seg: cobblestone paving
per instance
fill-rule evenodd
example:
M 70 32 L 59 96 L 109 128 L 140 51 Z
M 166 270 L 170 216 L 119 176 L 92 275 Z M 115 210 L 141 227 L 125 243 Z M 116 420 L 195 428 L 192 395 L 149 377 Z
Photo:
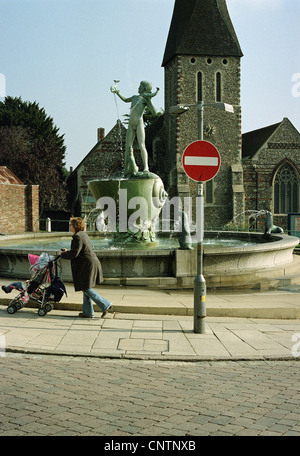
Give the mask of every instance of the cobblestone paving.
M 0 359 L 0 436 L 44 435 L 57 436 L 70 435 L 133 436 L 261 435 L 284 436 L 300 436 L 300 386 L 299 381 L 300 361 L 235 361 L 190 363 L 118 360 L 92 358 L 21 355 L 8 354 Z

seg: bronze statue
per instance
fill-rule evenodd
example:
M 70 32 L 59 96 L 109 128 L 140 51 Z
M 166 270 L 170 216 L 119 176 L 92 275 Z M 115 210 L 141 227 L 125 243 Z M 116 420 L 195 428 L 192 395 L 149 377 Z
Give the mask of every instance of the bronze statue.
M 111 86 L 111 92 L 118 95 L 120 99 L 127 103 L 131 102 L 131 106 L 128 126 L 126 138 L 125 161 L 125 177 L 129 177 L 138 174 L 138 168 L 135 161 L 133 150 L 133 143 L 136 136 L 140 148 L 143 165 L 143 173 L 149 172 L 148 163 L 148 155 L 145 144 L 145 132 L 143 118 L 143 116 L 146 106 L 153 115 L 157 115 L 157 111 L 153 105 L 151 99 L 158 94 L 159 88 L 153 93 L 151 93 L 152 85 L 149 81 L 142 81 L 138 89 L 139 95 L 134 95 L 128 98 L 124 97 L 117 88 L 117 83 L 120 81 L 115 81 L 115 85 Z

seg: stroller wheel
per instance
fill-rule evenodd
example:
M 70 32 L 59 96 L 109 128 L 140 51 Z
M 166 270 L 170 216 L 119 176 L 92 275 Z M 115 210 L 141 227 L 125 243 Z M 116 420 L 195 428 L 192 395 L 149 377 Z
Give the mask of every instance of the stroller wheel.
M 52 309 L 53 311 L 54 305 L 52 303 L 48 303 L 45 305 L 45 309 L 47 313 L 51 311 Z
M 10 314 L 14 314 L 17 310 L 17 309 L 16 305 L 11 305 L 7 307 L 7 312 Z
M 45 308 L 40 308 L 38 311 L 38 315 L 41 316 L 45 316 L 47 312 Z
M 15 305 L 16 309 L 16 310 L 20 310 L 23 306 L 23 303 L 21 301 L 17 301 Z

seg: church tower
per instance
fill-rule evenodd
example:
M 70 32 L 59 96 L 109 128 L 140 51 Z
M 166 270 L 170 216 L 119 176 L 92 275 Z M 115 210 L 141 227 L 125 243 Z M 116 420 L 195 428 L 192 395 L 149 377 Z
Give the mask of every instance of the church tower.
M 205 227 L 221 227 L 244 211 L 244 200 L 243 177 L 241 158 L 242 136 L 241 132 L 240 83 L 240 73 L 242 52 L 227 9 L 226 0 L 176 0 L 162 65 L 165 71 L 165 128 L 167 147 L 167 158 L 171 168 L 169 175 L 169 196 L 177 195 L 181 197 L 197 195 L 198 185 L 187 177 L 182 167 L 182 155 L 186 147 L 192 142 L 198 139 L 198 110 L 194 106 L 181 116 L 175 117 L 169 115 L 170 106 L 181 104 L 195 104 L 200 101 L 207 102 L 223 102 L 234 106 L 234 114 L 211 107 L 204 107 L 204 139 L 214 144 L 221 156 L 221 165 L 218 175 L 212 180 L 205 184 Z

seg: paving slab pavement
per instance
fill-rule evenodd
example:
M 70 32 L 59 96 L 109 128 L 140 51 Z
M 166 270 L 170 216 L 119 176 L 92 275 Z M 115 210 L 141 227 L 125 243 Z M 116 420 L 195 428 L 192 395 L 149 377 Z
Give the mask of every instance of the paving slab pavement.
M 154 290 L 146 288 L 122 287 L 96 287 L 101 294 L 112 302 L 114 312 L 107 315 L 105 319 L 100 318 L 100 313 L 96 312 L 94 319 L 84 319 L 77 317 L 82 308 L 82 293 L 75 293 L 72 284 L 67 284 L 68 296 L 55 306 L 55 309 L 43 317 L 38 316 L 36 308 L 26 307 L 11 315 L 6 312 L 8 302 L 17 293 L 6 294 L 0 289 L 0 356 L 7 351 L 19 351 L 29 353 L 42 353 L 123 358 L 176 360 L 269 359 L 297 359 L 300 354 L 300 286 L 291 286 L 281 290 L 267 291 L 256 291 L 241 293 L 218 293 L 208 292 L 206 299 L 207 312 L 206 323 L 206 334 L 195 334 L 193 328 L 193 291 L 185 290 Z
M 300 319 L 300 285 L 292 285 L 271 291 L 249 290 L 243 292 L 219 292 L 207 291 L 206 300 L 207 316 L 212 316 L 258 318 L 271 318 Z M 94 287 L 100 294 L 112 302 L 116 313 L 122 313 L 187 316 L 193 316 L 194 299 L 192 290 L 177 290 L 155 289 L 145 287 L 105 286 Z M 73 283 L 66 283 L 67 294 L 60 302 L 55 305 L 55 310 L 67 310 L 82 311 L 82 293 L 74 291 Z M 4 293 L 0 288 L 0 305 L 6 305 L 18 293 L 14 290 L 9 294 Z M 0 277 L 0 284 L 8 285 L 9 279 Z M 36 305 L 29 302 L 29 306 Z
M 39 317 L 35 308 L 24 308 L 12 315 L 7 314 L 6 306 L 0 305 L 0 356 L 10 351 L 29 353 L 49 353 L 59 355 L 65 355 L 141 359 L 151 359 L 192 361 L 199 360 L 222 360 L 233 359 L 237 360 L 296 359 L 300 356 L 300 320 L 293 319 L 230 317 L 219 316 L 206 318 L 206 334 L 195 334 L 193 330 L 193 316 L 162 315 L 112 312 L 103 320 L 98 312 L 94 319 L 80 319 L 76 310 L 54 310 L 43 317 Z

